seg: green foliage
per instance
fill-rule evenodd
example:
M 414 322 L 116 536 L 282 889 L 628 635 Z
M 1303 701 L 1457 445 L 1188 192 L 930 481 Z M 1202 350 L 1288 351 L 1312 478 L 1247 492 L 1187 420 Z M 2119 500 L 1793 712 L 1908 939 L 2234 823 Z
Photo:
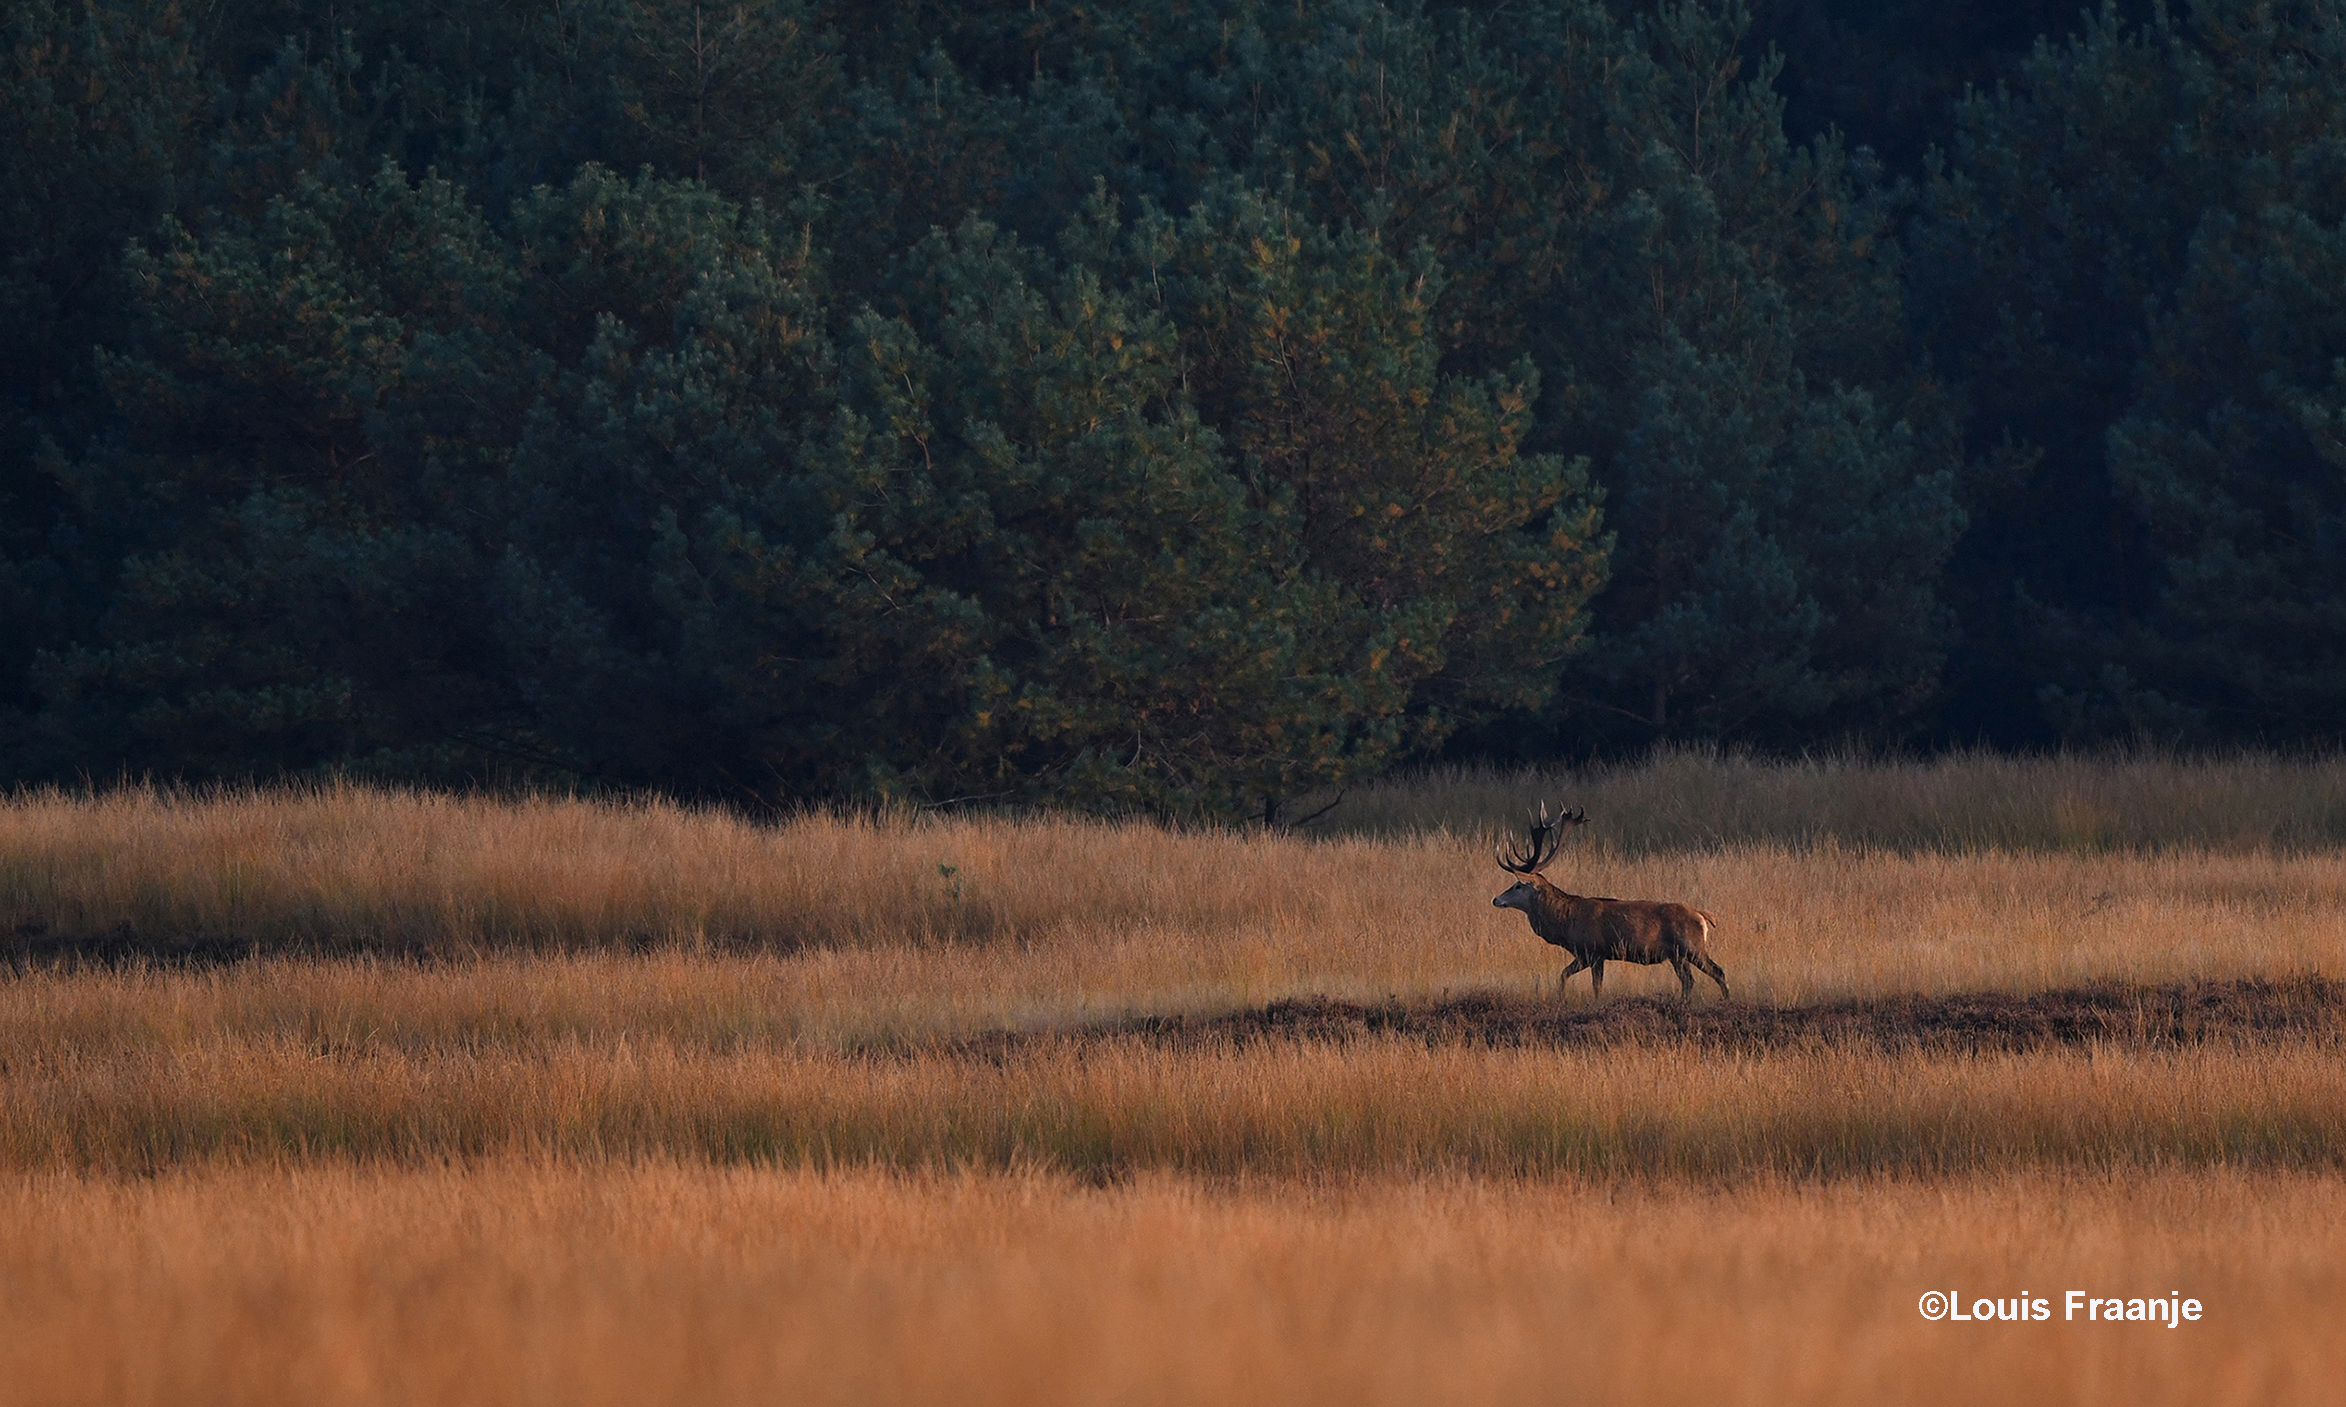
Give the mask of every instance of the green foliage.
M 1406 694 L 1348 647 L 1342 604 L 1320 582 L 1284 569 L 1291 530 L 1273 506 L 1255 502 L 1180 389 L 1178 342 L 1166 321 L 1081 266 L 1057 273 L 989 226 L 972 222 L 915 250 L 908 314 L 860 319 L 845 382 L 856 439 L 837 440 L 841 468 L 862 490 L 870 549 L 855 564 L 865 574 L 885 563 L 906 581 L 909 612 L 861 585 L 843 595 L 839 642 L 902 662 L 894 688 L 946 693 L 936 745 L 898 785 L 975 796 L 1060 794 L 1101 804 L 1232 809 L 1248 794 L 1283 794 L 1372 765 Z M 883 758 L 921 719 L 869 710 L 867 754 Z
M 86 527 L 75 522 L 42 459 L 55 443 L 79 443 L 103 426 L 102 395 L 87 349 L 123 335 L 126 288 L 118 263 L 123 238 L 171 209 L 178 184 L 199 158 L 203 118 L 212 111 L 216 84 L 203 70 L 188 19 L 167 5 L 86 6 L 50 0 L 10 0 L 0 16 L 0 218 L 0 455 L 0 757 L 0 774 L 60 760 L 26 730 L 39 701 L 28 672 L 36 651 L 61 647 L 87 630 L 104 603 L 105 589 L 87 560 Z
M 1775 50 L 1785 61 L 1776 85 L 1786 98 L 1786 129 L 1797 139 L 1837 129 L 1853 145 L 1869 145 L 1894 169 L 1918 170 L 1930 146 L 1946 144 L 1949 110 L 1971 88 L 1989 90 L 2015 76 L 2040 36 L 2062 36 L 2094 9 L 2075 0 L 1975 0 L 1955 6 L 1936 0 L 1751 0 L 1754 23 L 1742 47 L 1752 56 Z M 2148 0 L 2118 0 L 2114 8 L 2133 22 L 2146 19 L 2156 7 Z
M 504 647 L 503 666 L 523 706 L 496 741 L 520 756 L 549 756 L 583 777 L 754 796 L 783 792 L 798 777 L 772 773 L 755 740 L 759 706 L 727 672 L 773 643 L 723 634 L 688 533 L 710 518 L 776 519 L 795 531 L 819 531 L 798 449 L 830 404 L 830 352 L 803 245 L 700 186 L 641 176 L 629 182 L 590 166 L 562 191 L 539 189 L 514 213 L 522 336 L 555 365 L 546 388 L 521 418 L 499 492 L 505 515 L 484 612 Z
M 1602 581 L 1607 550 L 1585 462 L 1521 453 L 1539 380 L 1530 361 L 1480 379 L 1441 374 L 1432 326 L 1443 274 L 1423 245 L 1407 266 L 1386 252 L 1376 234 L 1356 229 L 1336 235 L 1260 195 L 1233 187 L 1180 222 L 1156 218 L 1137 232 L 1150 283 L 1187 335 L 1189 381 L 1203 410 L 1224 432 L 1256 495 L 1284 530 L 1276 556 L 1267 542 L 1257 549 L 1281 573 L 1318 579 L 1339 592 L 1356 614 L 1350 675 L 1422 699 L 1425 741 L 1483 709 L 1536 707 L 1547 699 L 1557 667 L 1580 644 L 1581 607 Z
M 2039 448 L 2030 477 L 1989 487 L 1991 521 L 2028 514 L 2085 550 L 2093 570 L 2026 578 L 2013 635 L 2050 661 L 2043 696 L 2052 718 L 2073 735 L 2327 737 L 2346 722 L 2346 581 L 2337 564 L 2346 508 L 2334 429 L 2346 320 L 2339 298 L 2346 206 L 2346 93 L 2336 77 L 2346 50 L 2346 18 L 2335 5 L 2274 6 L 2214 0 L 2133 28 L 2106 12 L 2069 46 L 2039 48 L 2015 89 L 1968 105 L 1957 164 L 1937 181 L 1926 236 L 1947 274 L 1937 305 L 1995 430 Z
M 804 0 L 547 0 L 437 11 L 336 0 L 227 0 L 194 18 L 162 0 L 4 0 L 0 261 L 0 773 L 238 775 L 353 767 L 460 782 L 523 774 L 756 800 L 877 795 L 1250 815 L 1443 748 L 1543 755 L 1709 737 L 1780 746 L 1975 728 L 2324 736 L 2346 717 L 2335 559 L 2345 404 L 2334 7 L 2218 1 L 2138 27 L 2106 11 L 2073 40 L 2013 57 L 2036 0 L 1945 23 L 1908 4 L 1863 15 L 1836 0 L 1725 3 L 1013 0 L 871 9 Z M 1990 73 L 1919 189 L 1834 133 L 1791 141 L 1783 93 L 1916 148 L 1924 93 Z M 1855 80 L 1886 35 L 1973 35 L 1902 97 Z
M 366 186 L 330 187 L 307 177 L 252 222 L 229 221 L 201 236 L 166 218 L 154 249 L 134 246 L 126 262 L 142 319 L 128 351 L 100 355 L 119 427 L 83 458 L 50 466 L 81 518 L 108 523 L 121 558 L 108 611 L 91 637 L 47 658 L 37 673 L 54 729 L 128 766 L 210 773 L 364 760 L 382 751 L 442 745 L 467 701 L 485 689 L 472 593 L 482 569 L 462 524 L 484 508 L 474 475 L 481 416 L 494 416 L 511 350 L 498 327 L 514 282 L 485 226 L 444 181 L 409 182 L 388 165 Z
M 1646 136 L 1615 183 L 1624 194 L 1590 210 L 1575 233 L 1580 248 L 1606 250 L 1605 276 L 1560 286 L 1557 302 L 1586 316 L 1596 333 L 1578 356 L 1628 373 L 1593 394 L 1580 421 L 1612 450 L 1613 520 L 1624 544 L 1593 647 L 1573 686 L 1592 710 L 1618 718 L 1637 735 L 1799 737 L 1838 728 L 1880 732 L 1929 699 L 1948 632 L 1935 580 L 1964 519 L 1953 498 L 1951 419 L 1903 345 L 1888 209 L 1834 141 L 1790 148 L 1765 69 L 1748 79 L 1738 66 L 1735 17 L 1664 5 L 1638 26 L 1658 72 L 1609 96 L 1597 120 Z

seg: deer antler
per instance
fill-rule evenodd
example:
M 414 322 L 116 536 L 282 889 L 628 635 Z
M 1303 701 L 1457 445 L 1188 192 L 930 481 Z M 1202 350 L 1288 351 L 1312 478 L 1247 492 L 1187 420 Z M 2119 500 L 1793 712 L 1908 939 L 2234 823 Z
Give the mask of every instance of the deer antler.
M 1587 823 L 1584 811 L 1565 811 L 1550 820 L 1547 805 L 1543 799 L 1536 818 L 1529 823 L 1529 844 L 1506 853 L 1495 850 L 1495 857 L 1501 869 L 1518 874 L 1535 874 L 1553 859 L 1561 843 L 1561 831 Z

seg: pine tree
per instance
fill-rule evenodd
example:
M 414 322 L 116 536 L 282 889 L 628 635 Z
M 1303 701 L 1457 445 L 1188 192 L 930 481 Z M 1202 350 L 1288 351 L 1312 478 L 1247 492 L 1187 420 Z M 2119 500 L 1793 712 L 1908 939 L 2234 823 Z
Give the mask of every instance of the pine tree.
M 218 775 L 437 751 L 494 687 L 474 606 L 481 565 L 461 525 L 481 508 L 463 415 L 495 414 L 512 354 L 497 323 L 512 280 L 493 238 L 454 187 L 384 167 L 365 186 L 335 187 L 307 178 L 248 225 L 232 220 L 201 236 L 168 221 L 154 248 L 135 248 L 128 262 L 143 326 L 130 351 L 101 359 L 122 429 L 54 470 L 84 516 L 112 526 L 120 576 L 96 637 L 49 658 L 37 673 L 51 728 L 127 765 Z M 392 422 L 423 418 L 431 428 L 402 438 L 387 433 Z
M 2284 7 L 2213 0 L 2134 28 L 2107 11 L 2069 45 L 2041 47 L 2011 91 L 1972 102 L 1953 164 L 1935 186 L 1927 239 L 1953 275 L 1934 295 L 1944 344 L 1960 350 L 1983 412 L 1979 435 L 2002 435 L 2038 450 L 2033 475 L 2011 486 L 1988 520 L 2036 517 L 2012 631 L 2057 680 L 2041 692 L 2050 723 L 2072 736 L 2321 738 L 2346 725 L 2345 584 L 2333 562 L 2346 500 L 2336 487 L 2334 366 L 2346 349 L 2338 294 L 2346 200 L 2336 181 L 2346 97 L 2334 57 L 2346 51 L 2346 14 L 2333 4 Z

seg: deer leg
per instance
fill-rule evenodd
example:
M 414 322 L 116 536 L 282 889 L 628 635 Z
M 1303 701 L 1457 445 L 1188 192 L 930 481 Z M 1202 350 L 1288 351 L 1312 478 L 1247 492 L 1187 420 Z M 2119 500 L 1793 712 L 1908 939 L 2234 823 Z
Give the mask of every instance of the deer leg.
M 1723 1000 L 1730 999 L 1728 984 L 1721 967 L 1712 959 L 1707 956 L 1697 954 L 1694 959 L 1697 965 L 1718 984 Z M 1691 992 L 1691 981 L 1689 981 L 1689 991 Z
M 1682 1000 L 1691 1001 L 1694 989 L 1694 978 L 1687 958 L 1683 956 L 1673 956 L 1670 961 L 1682 984 Z
M 1582 970 L 1588 966 L 1586 962 L 1576 956 L 1573 961 L 1563 972 L 1559 980 L 1559 994 L 1564 990 L 1570 976 Z
M 1605 960 L 1600 958 L 1588 961 L 1592 986 L 1592 999 L 1601 999 Z

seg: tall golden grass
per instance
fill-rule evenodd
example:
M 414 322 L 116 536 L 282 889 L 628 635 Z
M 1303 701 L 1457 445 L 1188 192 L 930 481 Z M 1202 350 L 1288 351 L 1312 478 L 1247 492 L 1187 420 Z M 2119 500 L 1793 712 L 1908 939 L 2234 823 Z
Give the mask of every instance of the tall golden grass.
M 1528 991 L 1561 966 L 1514 915 L 1487 904 L 1501 881 L 1482 835 L 1435 829 L 1407 837 L 1315 839 L 1056 819 L 807 817 L 770 827 L 658 803 L 506 802 L 329 788 L 194 799 L 134 790 L 95 798 L 21 794 L 0 809 L 0 934 L 209 936 L 265 953 L 311 950 L 485 956 L 456 984 L 392 966 L 210 979 L 92 979 L 43 987 L 43 1008 L 100 1003 L 108 1020 L 145 1021 L 129 990 L 160 981 L 175 1021 L 275 1022 L 274 1005 L 335 1005 L 360 1024 L 475 1020 L 660 1026 L 706 1019 L 765 1036 L 819 1040 L 1078 1022 L 1126 1012 L 1225 1008 L 1287 995 L 1416 996 L 1485 986 Z M 2146 851 L 1895 851 L 1830 835 L 1797 845 L 1755 840 L 1675 852 L 1614 846 L 1599 840 L 1571 850 L 1550 873 L 1577 891 L 1683 899 L 1720 915 L 1717 951 L 1743 997 L 1787 1003 L 1844 994 L 2336 971 L 2346 966 L 2346 855 L 2265 848 Z M 707 957 L 701 965 L 592 958 L 643 949 Z M 1667 989 L 1668 973 L 1633 969 L 1616 977 L 1616 991 Z M 563 956 L 550 964 L 499 959 L 531 952 Z
M 1170 1050 L 1130 1041 L 1078 1040 L 984 1060 L 939 1051 L 899 1057 L 845 1057 L 820 1052 L 718 1053 L 626 1037 L 499 1050 L 487 1041 L 420 1050 L 202 1039 L 163 1047 L 0 1052 L 0 1168 L 150 1172 L 190 1163 L 346 1158 L 413 1165 L 503 1155 L 744 1161 L 817 1166 L 1043 1168 L 1114 1177 L 1145 1168 L 1209 1175 L 1576 1174 L 1699 1177 L 1986 1173 L 2041 1167 L 2269 1166 L 2336 1170 L 2346 1163 L 2346 1063 L 2337 1049 L 2296 1043 L 1948 1058 L 1834 1047 L 1737 1056 L 1675 1044 L 1590 1050 L 1436 1048 L 1395 1040 Z
M 47 1176 L 0 1181 L 0 1397 L 32 1404 L 444 1404 L 1017 1403 L 1415 1404 L 1533 1402 L 2260 1404 L 2337 1402 L 2346 1383 L 2346 1229 L 2334 1179 L 2212 1171 L 1808 1183 L 1761 1179 L 1726 1188 L 1640 1181 L 1432 1179 L 1313 1185 L 1145 1177 L 1103 1192 L 1044 1175 L 784 1173 L 675 1164 L 497 1163 L 400 1171 L 341 1166 L 217 1168 L 147 1179 Z M 2177 1328 L 2061 1322 L 2064 1290 L 2111 1296 L 2190 1295 L 2205 1317 Z M 2047 1323 L 1931 1324 L 1916 1309 L 1926 1289 L 2050 1301 Z
M 2329 760 L 1797 763 L 1680 754 L 1579 776 L 1446 773 L 1351 796 L 1324 838 L 1050 818 L 807 815 L 771 826 L 658 802 L 491 801 L 338 786 L 267 792 L 20 793 L 0 804 L 0 938 L 28 957 L 0 976 L 0 1399 L 33 1402 L 1475 1402 L 1533 1400 L 2260 1402 L 2340 1397 L 2346 1303 L 2346 1060 L 2326 1037 L 1965 1057 L 1825 1044 L 1738 1055 L 1676 1042 L 1555 1050 L 1358 1041 L 1163 1045 L 1080 1032 L 1104 1016 L 1225 1010 L 1284 996 L 1551 990 L 1561 960 L 1491 897 L 1490 841 L 1542 792 L 1597 819 L 1553 875 L 1578 891 L 1685 899 L 1721 916 L 1714 948 L 1746 1001 L 2346 971 L 2346 772 Z M 2054 1296 L 2064 1289 L 2200 1297 L 2209 1316 L 2185 1328 L 1927 1324 L 1913 1307 L 1924 1289 Z M 62 937 L 133 951 L 191 937 L 258 955 L 223 967 L 56 963 L 36 955 Z M 1667 970 L 1628 969 L 1608 993 L 1674 991 Z M 1002 1027 L 1030 1033 L 971 1054 L 952 1039 Z

